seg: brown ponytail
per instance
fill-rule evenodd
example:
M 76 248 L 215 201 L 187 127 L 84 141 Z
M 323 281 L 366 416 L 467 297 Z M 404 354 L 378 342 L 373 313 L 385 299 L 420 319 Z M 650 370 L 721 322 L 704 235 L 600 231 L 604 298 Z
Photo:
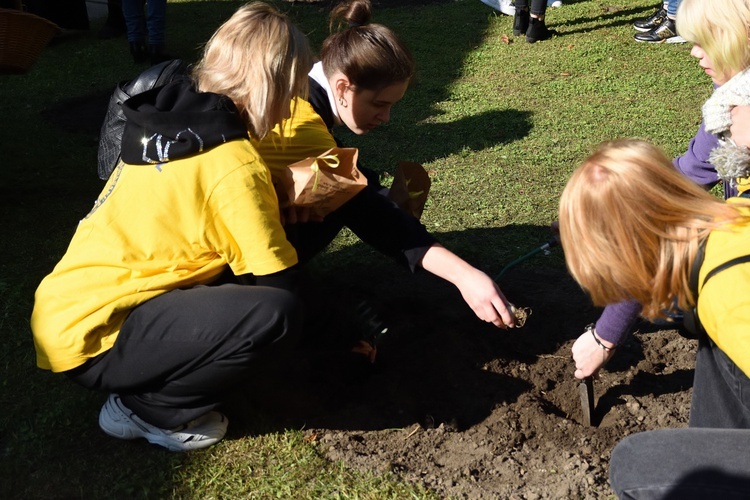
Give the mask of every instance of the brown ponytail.
M 329 79 L 336 72 L 342 72 L 356 88 L 371 90 L 378 90 L 391 85 L 409 81 L 414 74 L 415 62 L 409 51 L 397 36 L 387 27 L 377 24 L 369 24 L 372 14 L 372 6 L 370 0 L 350 0 L 337 4 L 330 14 L 330 25 L 332 33 L 323 43 L 320 54 L 324 72 Z

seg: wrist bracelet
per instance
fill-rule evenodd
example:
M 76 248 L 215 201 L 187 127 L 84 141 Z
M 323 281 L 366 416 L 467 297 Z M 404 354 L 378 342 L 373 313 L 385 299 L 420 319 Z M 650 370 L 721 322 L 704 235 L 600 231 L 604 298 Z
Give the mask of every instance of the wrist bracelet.
M 604 351 L 608 353 L 616 349 L 618 345 L 613 345 L 612 347 L 608 347 L 601 342 L 601 341 L 597 336 L 595 332 L 595 328 L 593 324 L 591 324 L 586 327 L 588 331 L 590 331 L 596 342 Z

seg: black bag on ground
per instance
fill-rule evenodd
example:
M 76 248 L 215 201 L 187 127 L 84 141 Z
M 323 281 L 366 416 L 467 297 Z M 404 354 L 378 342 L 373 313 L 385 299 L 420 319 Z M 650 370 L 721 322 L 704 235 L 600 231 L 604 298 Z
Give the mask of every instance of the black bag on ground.
M 97 166 L 99 178 L 103 180 L 108 179 L 120 160 L 121 152 L 121 145 L 126 119 L 121 106 L 124 101 L 135 95 L 178 79 L 188 77 L 188 67 L 181 59 L 174 59 L 159 64 L 149 68 L 132 80 L 120 82 L 117 86 L 109 102 L 105 118 L 100 131 Z

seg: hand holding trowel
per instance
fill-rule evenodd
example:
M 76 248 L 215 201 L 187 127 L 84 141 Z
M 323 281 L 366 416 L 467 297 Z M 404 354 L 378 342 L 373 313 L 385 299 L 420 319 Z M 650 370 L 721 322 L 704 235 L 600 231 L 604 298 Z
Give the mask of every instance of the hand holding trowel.
M 578 387 L 582 408 L 584 425 L 589 426 L 595 425 L 594 379 L 600 368 L 606 364 L 613 354 L 616 346 L 598 337 L 595 330 L 594 325 L 589 325 L 584 333 L 577 339 L 572 348 L 573 358 L 576 364 L 575 377 L 580 380 Z

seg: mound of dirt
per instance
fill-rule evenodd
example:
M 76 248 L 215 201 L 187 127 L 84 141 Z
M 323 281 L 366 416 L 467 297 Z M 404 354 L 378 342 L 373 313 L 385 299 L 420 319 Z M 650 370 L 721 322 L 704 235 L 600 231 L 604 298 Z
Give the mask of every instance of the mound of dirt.
M 655 428 L 687 425 L 696 344 L 672 330 L 647 331 L 645 326 L 625 343 L 595 383 L 596 412 L 593 427 L 585 426 L 569 348 L 587 323 L 594 321 L 599 314 L 566 272 L 549 268 L 513 270 L 502 279 L 503 293 L 517 305 L 531 308 L 532 314 L 522 329 L 503 331 L 480 322 L 462 301 L 456 290 L 432 276 L 393 276 L 376 268 L 351 271 L 344 280 L 331 279 L 325 285 L 345 295 L 363 297 L 376 305 L 386 323 L 395 326 L 379 344 L 376 364 L 370 365 L 363 357 L 333 349 L 306 349 L 274 379 L 278 382 L 250 392 L 254 410 L 261 408 L 278 427 L 304 429 L 309 439 L 318 442 L 328 457 L 357 470 L 375 472 L 390 471 L 452 498 L 602 498 L 612 494 L 608 481 L 608 463 L 612 447 L 627 434 Z M 348 289 L 346 283 L 369 284 Z M 233 432 L 244 433 L 241 423 Z

